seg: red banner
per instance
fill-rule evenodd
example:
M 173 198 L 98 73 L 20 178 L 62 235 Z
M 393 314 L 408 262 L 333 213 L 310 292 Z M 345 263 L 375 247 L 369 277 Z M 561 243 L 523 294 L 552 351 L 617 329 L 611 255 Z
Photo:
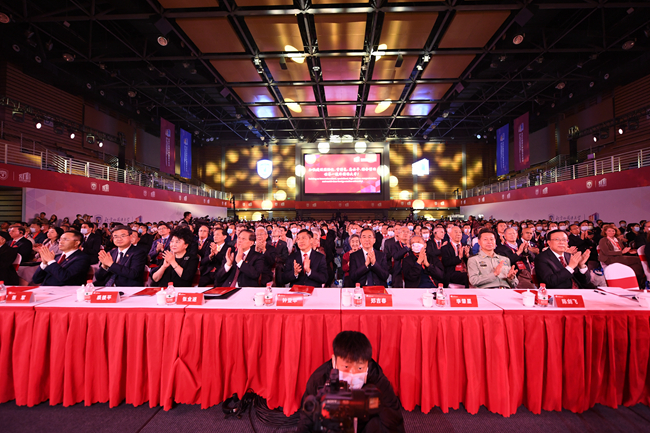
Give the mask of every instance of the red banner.
M 530 167 L 529 146 L 529 113 L 527 113 L 514 120 L 514 154 L 515 158 L 514 165 L 514 170 L 519 171 L 524 170 Z
M 224 207 L 228 207 L 228 201 L 224 200 L 143 187 L 81 176 L 64 174 L 19 166 L 0 164 L 0 185 L 4 186 L 37 188 L 42 189 L 110 196 L 152 200 Z
M 175 125 L 167 121 L 161 117 L 160 119 L 161 123 L 160 142 L 160 171 L 171 174 L 175 174 Z

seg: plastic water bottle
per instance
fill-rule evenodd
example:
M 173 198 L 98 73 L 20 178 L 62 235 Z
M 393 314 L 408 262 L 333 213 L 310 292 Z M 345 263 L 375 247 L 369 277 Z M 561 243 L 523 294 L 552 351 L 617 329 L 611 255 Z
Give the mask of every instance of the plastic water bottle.
M 361 288 L 359 283 L 356 283 L 356 285 L 354 291 L 353 299 L 353 303 L 355 307 L 360 307 L 362 306 L 363 298 L 363 291 Z
M 162 288 L 157 292 L 156 293 L 156 301 L 157 305 L 162 306 L 166 305 L 166 295 L 165 290 L 166 289 Z
M 0 281 L 0 303 L 2 303 L 6 301 L 7 290 L 5 285 L 4 282 L 5 281 Z
M 444 307 L 446 304 L 446 296 L 444 292 L 443 284 L 438 284 L 438 289 L 436 295 L 436 306 L 440 307 Z
M 92 280 L 87 280 L 84 293 L 84 301 L 86 302 L 90 302 L 93 294 L 95 290 Z
M 167 290 L 166 288 L 165 293 L 166 305 L 174 305 L 176 302 L 176 294 L 173 282 L 169 282 L 168 285 Z
M 548 296 L 546 286 L 544 283 L 541 283 L 538 292 L 538 299 L 537 299 L 539 307 L 547 307 L 548 305 Z
M 267 306 L 271 306 L 273 305 L 273 301 L 272 282 L 268 282 L 270 283 L 267 283 L 264 298 L 264 305 Z

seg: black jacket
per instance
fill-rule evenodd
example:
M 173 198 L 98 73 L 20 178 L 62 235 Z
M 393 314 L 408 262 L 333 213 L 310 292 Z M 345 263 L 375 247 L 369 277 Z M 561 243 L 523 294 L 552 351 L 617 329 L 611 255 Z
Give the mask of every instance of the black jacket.
M 18 249 L 10 247 L 8 242 L 4 242 L 6 243 L 0 247 L 0 281 L 4 281 L 5 285 L 19 285 L 19 279 L 13 264 L 18 254 Z
M 316 287 L 320 287 L 327 281 L 328 275 L 325 256 L 315 250 L 311 250 L 310 257 L 311 266 L 310 264 L 311 272 L 309 276 L 307 276 L 303 269 L 296 278 L 294 274 L 294 264 L 296 262 L 302 266 L 302 252 L 298 250 L 289 255 L 283 271 L 283 282 L 293 285 L 303 285 Z
M 114 274 L 116 278 L 114 281 L 115 286 L 120 287 L 135 287 L 142 286 L 146 284 L 143 280 L 144 272 L 144 268 L 147 262 L 147 254 L 144 249 L 136 248 L 129 248 L 124 257 L 119 263 L 115 263 L 119 253 L 119 249 L 115 248 L 109 252 L 114 262 L 106 271 L 101 264 L 95 275 L 96 281 L 96 285 L 106 285 Z
M 54 263 L 50 264 L 43 269 L 39 267 L 33 277 L 32 281 L 43 286 L 72 286 L 81 285 L 86 283 L 89 269 L 91 264 L 90 257 L 78 250 L 66 258 L 62 264 Z M 54 257 L 57 263 L 61 255 L 60 254 Z
M 253 245 L 248 252 L 239 270 L 239 274 L 237 278 L 237 285 L 240 287 L 260 287 L 259 280 L 263 267 L 264 261 L 263 255 L 255 251 Z M 225 269 L 226 261 L 225 259 L 215 275 L 215 286 L 222 287 L 229 287 L 233 282 L 238 266 L 234 261 L 231 267 L 227 272 Z M 234 252 L 235 256 L 236 261 L 236 252 Z
M 378 414 L 373 416 L 367 424 L 368 428 L 362 423 L 359 424 L 358 431 L 369 433 L 379 432 L 392 433 L 405 433 L 403 417 L 401 411 L 401 404 L 395 393 L 389 380 L 383 373 L 382 369 L 374 360 L 370 360 L 368 366 L 368 373 L 365 387 L 369 384 L 375 385 L 381 393 L 380 400 L 380 410 Z M 307 397 L 311 395 L 316 396 L 320 388 L 322 388 L 329 379 L 330 373 L 332 369 L 332 361 L 330 359 L 314 371 L 308 381 L 305 392 L 302 399 L 303 404 Z M 296 433 L 309 433 L 313 431 L 313 424 L 312 419 L 301 410 L 298 426 Z M 374 418 L 379 420 L 373 422 Z
M 429 263 L 429 267 L 425 269 L 421 265 L 417 263 L 417 258 L 411 251 L 405 255 L 402 261 L 402 266 L 404 282 L 406 288 L 415 288 L 422 287 L 422 274 L 423 272 L 433 280 L 431 287 L 437 287 L 438 283 L 443 283 L 444 277 L 444 269 L 441 261 L 434 256 L 427 254 L 427 260 Z
M 372 274 L 372 285 L 381 285 L 386 287 L 389 274 L 385 254 L 378 250 L 374 250 L 376 260 L 375 264 L 366 268 L 364 250 L 360 249 L 351 254 L 349 262 L 350 266 L 350 280 L 353 288 L 357 282 L 362 286 L 366 286 L 370 274 Z
M 81 247 L 83 248 L 82 252 L 90 258 L 91 264 L 97 264 L 99 261 L 98 254 L 101 248 L 102 244 L 102 238 L 100 234 L 94 233 L 90 233 L 86 239 L 82 242 Z
M 31 261 L 33 257 L 33 244 L 26 237 L 22 237 L 14 244 L 13 248 L 17 249 L 18 252 L 21 256 L 21 263 L 25 263 Z M 9 246 L 14 241 L 8 241 Z
M 183 269 L 182 275 L 179 277 L 176 271 L 170 266 L 166 268 L 160 280 L 158 281 L 153 281 L 153 285 L 157 287 L 166 287 L 172 281 L 175 287 L 191 287 L 198 268 L 199 260 L 197 254 L 186 251 L 185 255 L 180 259 L 176 259 L 177 264 Z M 156 269 L 152 271 L 152 275 L 159 270 Z
M 572 288 L 572 279 L 577 283 L 580 288 L 592 288 L 589 270 L 583 275 L 577 267 L 572 274 L 566 269 L 562 265 L 550 248 L 538 254 L 535 260 L 535 270 L 539 283 L 544 283 L 548 289 L 563 288 Z M 564 257 L 567 264 L 570 262 L 570 254 L 564 252 Z

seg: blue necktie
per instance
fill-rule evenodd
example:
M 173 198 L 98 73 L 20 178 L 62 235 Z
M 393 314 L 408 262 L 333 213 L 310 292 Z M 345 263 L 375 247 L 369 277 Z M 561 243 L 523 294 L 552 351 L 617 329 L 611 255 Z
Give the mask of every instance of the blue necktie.
M 109 279 L 106 284 L 107 287 L 112 287 L 115 283 L 117 275 L 115 274 L 113 274 Z M 119 257 L 116 263 L 121 263 L 124 257 L 124 252 L 120 252 L 119 255 Z

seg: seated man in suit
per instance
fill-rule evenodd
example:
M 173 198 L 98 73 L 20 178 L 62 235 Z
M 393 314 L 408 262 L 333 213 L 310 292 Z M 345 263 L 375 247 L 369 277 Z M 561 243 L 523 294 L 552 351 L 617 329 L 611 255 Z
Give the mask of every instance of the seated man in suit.
M 209 247 L 210 249 L 209 253 L 202 258 L 200 264 L 200 271 L 201 275 L 199 283 L 199 287 L 204 287 L 216 284 L 215 283 L 215 277 L 217 271 L 223 264 L 228 247 L 225 241 L 227 236 L 227 231 L 223 228 L 214 228 L 213 238 L 214 242 L 210 243 Z
M 469 258 L 467 264 L 469 283 L 476 288 L 516 288 L 518 285 L 517 272 L 514 265 L 511 266 L 509 258 L 505 255 L 500 255 L 495 252 L 495 248 L 506 247 L 502 246 L 496 247 L 497 244 L 495 235 L 493 231 L 489 229 L 483 229 L 479 232 L 478 239 L 478 243 L 480 247 L 478 254 Z
M 423 237 L 417 236 L 411 237 L 411 251 L 405 255 L 402 261 L 402 268 L 405 287 L 410 288 L 434 288 L 444 281 L 444 269 L 441 261 L 434 256 L 428 254 L 427 244 Z
M 267 243 L 268 235 L 267 229 L 262 226 L 258 226 L 255 231 L 256 242 L 255 243 L 255 250 L 259 253 L 263 255 L 263 266 L 259 284 L 262 288 L 269 282 L 273 282 L 273 270 L 275 266 L 277 254 L 276 248 L 272 245 Z
M 25 236 L 26 231 L 25 227 L 19 224 L 14 224 L 9 227 L 8 233 L 11 239 L 9 246 L 16 249 L 21 256 L 21 263 L 30 262 L 33 256 L 33 245 Z
M 18 248 L 11 248 L 9 243 L 4 236 L 0 236 L 0 281 L 4 281 L 6 285 L 19 285 L 19 279 L 13 264 L 17 256 L 18 252 Z
M 79 250 L 83 238 L 82 234 L 76 231 L 69 231 L 60 236 L 59 243 L 59 249 L 63 252 L 59 256 L 55 256 L 47 247 L 40 247 L 38 251 L 42 260 L 39 268 L 32 279 L 33 283 L 45 286 L 72 286 L 85 284 L 87 280 L 87 276 L 91 261 L 90 257 Z
M 158 229 L 157 231 L 160 236 L 161 237 L 154 241 L 149 251 L 149 258 L 151 263 L 160 265 L 163 259 L 161 254 L 165 251 L 169 251 L 169 245 L 171 240 L 170 235 L 171 230 L 169 226 L 165 223 L 158 224 Z
M 553 230 L 547 234 L 546 238 L 549 248 L 539 253 L 535 259 L 535 270 L 539 283 L 544 283 L 549 288 L 593 288 L 586 263 L 590 254 L 590 250 L 586 250 L 584 253 L 578 252 L 571 254 L 567 253 L 568 243 L 568 238 L 566 233 L 560 230 Z
M 445 232 L 444 228 L 440 227 L 435 227 L 433 230 L 433 238 L 426 241 L 427 243 L 426 248 L 427 246 L 428 255 L 433 257 L 441 261 L 441 250 L 443 246 L 447 245 L 448 242 L 444 240 L 445 236 Z
M 311 249 L 311 243 L 313 235 L 310 230 L 302 229 L 296 236 L 296 240 L 297 250 L 289 255 L 283 271 L 283 281 L 292 285 L 303 285 L 316 287 L 320 287 L 326 283 L 328 276 L 325 255 Z
M 361 230 L 360 238 L 361 248 L 350 255 L 349 268 L 350 266 L 350 279 L 352 286 L 358 283 L 362 286 L 375 286 L 380 285 L 386 287 L 389 274 L 385 254 L 373 248 L 376 241 L 375 233 L 372 228 L 368 227 Z
M 387 263 L 390 259 L 392 266 L 392 287 L 397 288 L 404 288 L 404 283 L 402 277 L 402 260 L 409 251 L 409 243 L 411 232 L 408 227 L 405 225 L 399 228 L 396 232 L 396 238 L 395 242 L 391 244 L 389 248 L 386 252 Z
M 249 230 L 242 230 L 237 238 L 237 248 L 235 253 L 229 247 L 226 253 L 224 263 L 215 275 L 215 286 L 220 287 L 259 287 L 259 280 L 263 267 L 263 255 L 255 251 L 254 245 L 256 238 L 254 233 Z
M 469 247 L 461 245 L 462 233 L 460 227 L 453 225 L 449 233 L 450 241 L 441 248 L 442 263 L 445 269 L 445 274 L 444 283 L 445 287 L 452 283 L 461 285 L 465 287 L 469 287 L 469 282 L 467 272 L 466 261 L 469 256 Z
M 495 253 L 508 258 L 510 264 L 514 266 L 517 271 L 517 276 L 518 284 L 512 287 L 535 289 L 536 288 L 532 281 L 532 270 L 530 264 L 531 260 L 528 250 L 528 243 L 524 241 L 518 244 L 518 233 L 516 229 L 512 227 L 504 230 L 504 236 L 505 242 L 494 249 Z
M 95 275 L 96 285 L 123 287 L 136 287 L 144 285 L 143 279 L 145 266 L 147 261 L 146 253 L 143 249 L 131 248 L 131 228 L 124 226 L 117 226 L 112 233 L 112 240 L 116 247 L 109 252 L 101 250 L 98 256 L 101 265 Z
M 102 243 L 102 239 L 101 235 L 94 233 L 95 224 L 91 222 L 84 222 L 81 226 L 80 232 L 83 236 L 81 248 L 84 254 L 88 255 L 91 261 L 91 264 L 95 264 L 99 262 L 98 254 L 101 249 Z

